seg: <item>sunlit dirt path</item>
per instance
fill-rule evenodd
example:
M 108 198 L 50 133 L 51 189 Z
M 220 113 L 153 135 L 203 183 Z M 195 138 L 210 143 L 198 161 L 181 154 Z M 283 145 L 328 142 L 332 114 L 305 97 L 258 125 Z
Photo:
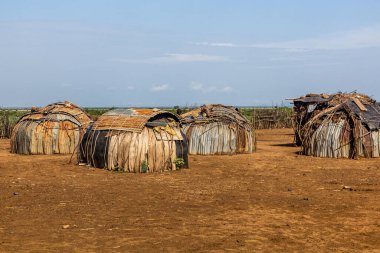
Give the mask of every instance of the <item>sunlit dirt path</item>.
M 338 251 L 351 252 L 380 251 L 380 159 L 344 160 L 315 158 L 298 155 L 299 148 L 291 145 L 293 138 L 291 129 L 263 130 L 258 132 L 258 151 L 251 155 L 223 156 L 190 156 L 190 169 L 173 172 L 146 174 L 118 173 L 68 164 L 71 156 L 20 156 L 9 153 L 9 140 L 0 140 L 0 252 L 220 252 L 224 251 L 271 252 L 321 252 Z

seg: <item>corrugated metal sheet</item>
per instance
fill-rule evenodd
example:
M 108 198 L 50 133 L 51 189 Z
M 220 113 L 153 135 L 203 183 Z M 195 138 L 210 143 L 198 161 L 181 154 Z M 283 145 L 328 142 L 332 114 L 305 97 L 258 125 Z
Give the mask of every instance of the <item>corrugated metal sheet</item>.
M 363 124 L 367 125 L 371 130 L 375 130 L 380 128 L 380 104 L 376 103 L 372 104 L 366 104 L 363 106 L 367 109 L 366 110 L 362 110 L 353 100 L 349 100 L 343 105 L 348 106 L 349 110 L 353 111 Z
M 312 97 L 303 97 L 295 99 L 293 99 L 294 102 L 311 103 L 319 103 L 328 102 L 328 99 L 324 98 L 320 96 L 314 96 Z

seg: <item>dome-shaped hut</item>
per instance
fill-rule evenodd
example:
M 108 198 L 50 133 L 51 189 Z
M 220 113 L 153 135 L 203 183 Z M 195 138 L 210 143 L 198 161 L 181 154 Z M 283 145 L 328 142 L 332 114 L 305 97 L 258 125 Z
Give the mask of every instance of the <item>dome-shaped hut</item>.
M 181 131 L 179 118 L 174 114 L 156 109 L 115 109 L 104 114 L 89 128 L 82 141 L 80 151 L 79 162 L 93 167 L 130 172 L 151 172 L 169 170 L 174 170 L 188 167 L 187 150 L 187 142 L 185 136 Z
M 252 124 L 241 114 L 237 108 L 216 104 L 211 104 L 209 105 L 204 105 L 201 107 L 181 115 L 181 122 L 183 126 L 183 130 L 188 138 L 189 154 L 212 155 L 216 155 L 246 153 L 252 153 L 255 149 L 255 134 Z
M 11 142 L 11 152 L 21 154 L 69 154 L 74 152 L 87 128 L 92 121 L 90 117 L 79 107 L 69 102 L 65 101 L 65 102 L 54 103 L 42 108 L 32 108 L 31 112 L 20 118 L 12 131 Z
M 375 157 L 380 157 L 379 149 L 380 137 L 379 133 L 380 125 L 380 104 L 368 96 L 357 93 L 336 93 L 338 94 L 328 95 L 324 94 L 320 95 L 310 94 L 304 97 L 294 99 L 295 119 L 295 131 L 304 154 L 319 157 L 344 158 Z

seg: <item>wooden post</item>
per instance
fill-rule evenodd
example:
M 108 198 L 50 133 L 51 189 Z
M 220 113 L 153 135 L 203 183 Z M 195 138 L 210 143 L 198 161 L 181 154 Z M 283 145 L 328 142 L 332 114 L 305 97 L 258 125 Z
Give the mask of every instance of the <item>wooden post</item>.
M 252 123 L 254 128 L 256 128 L 256 112 L 254 108 L 253 107 L 252 114 Z

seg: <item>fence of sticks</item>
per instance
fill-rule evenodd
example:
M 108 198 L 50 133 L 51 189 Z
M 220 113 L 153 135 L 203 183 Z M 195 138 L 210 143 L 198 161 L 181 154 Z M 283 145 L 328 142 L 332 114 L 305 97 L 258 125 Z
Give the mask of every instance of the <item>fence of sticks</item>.
M 293 125 L 292 119 L 293 115 L 292 109 L 287 107 L 277 107 L 273 108 L 254 108 L 250 110 L 251 117 L 251 121 L 255 129 L 265 129 L 286 128 L 291 128 Z
M 380 137 L 379 133 L 380 125 L 380 105 L 368 96 L 353 92 L 355 93 L 339 93 L 331 95 L 322 94 L 320 95 L 311 94 L 294 100 L 295 118 L 295 132 L 304 154 L 321 157 L 343 158 L 376 157 L 380 157 Z
M 21 117 L 13 129 L 11 137 L 11 152 L 21 154 L 72 154 L 79 144 L 82 137 L 87 127 L 92 121 L 90 117 L 79 107 L 69 102 L 65 101 L 66 102 L 54 103 L 42 108 L 32 108 L 31 112 Z
M 10 116 L 10 112 L 7 110 L 1 110 L 0 113 L 0 138 L 10 138 L 12 130 L 12 129 L 14 126 L 14 122 L 11 121 Z
M 252 124 L 239 112 L 237 108 L 225 106 L 218 104 L 214 104 L 210 105 L 206 105 L 181 115 L 181 122 L 183 126 L 183 131 L 185 132 L 189 142 L 189 154 L 214 155 L 245 153 L 251 153 L 255 150 L 256 144 L 255 133 Z
M 172 113 L 155 109 L 114 109 L 102 115 L 98 119 L 87 131 L 81 143 L 78 158 L 80 164 L 86 164 L 93 167 L 102 168 L 110 170 L 128 172 L 143 173 L 170 170 L 175 170 L 188 167 L 187 148 L 187 143 L 186 138 L 181 130 L 179 118 Z

